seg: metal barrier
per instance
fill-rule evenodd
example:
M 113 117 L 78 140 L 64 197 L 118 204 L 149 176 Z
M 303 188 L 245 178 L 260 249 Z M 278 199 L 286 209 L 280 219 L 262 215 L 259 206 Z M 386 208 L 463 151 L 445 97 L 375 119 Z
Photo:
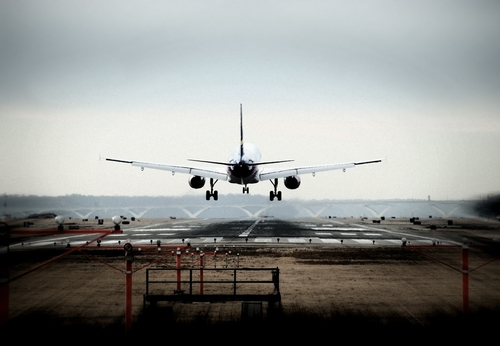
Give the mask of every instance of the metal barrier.
M 281 304 L 281 296 L 279 288 L 279 268 L 157 268 L 148 268 L 146 272 L 146 292 L 143 298 L 143 306 L 145 307 L 146 301 L 154 306 L 158 301 L 195 302 L 253 301 L 266 301 L 271 304 L 277 303 Z M 272 293 L 255 293 L 262 291 L 265 284 L 272 285 Z M 271 280 L 261 280 L 262 273 L 271 271 Z M 165 279 L 171 272 L 177 276 L 177 280 L 169 280 Z M 189 273 L 189 280 L 181 280 L 182 273 Z M 195 281 L 192 274 L 199 273 L 199 278 Z M 222 276 L 229 279 L 215 279 Z M 203 275 L 212 276 L 207 280 Z M 169 290 L 174 294 L 168 294 Z M 237 279 L 243 277 L 242 281 Z

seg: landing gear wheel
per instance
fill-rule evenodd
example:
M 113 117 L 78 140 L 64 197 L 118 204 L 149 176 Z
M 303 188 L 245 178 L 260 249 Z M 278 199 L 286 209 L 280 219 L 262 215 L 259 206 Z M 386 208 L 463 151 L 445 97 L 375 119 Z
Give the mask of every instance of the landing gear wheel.
M 206 200 L 209 201 L 212 196 L 216 202 L 218 199 L 218 192 L 216 189 L 214 192 L 213 188 L 215 184 L 216 184 L 218 180 L 215 181 L 215 183 L 213 178 L 211 178 L 210 181 L 211 190 L 207 190 L 206 193 Z
M 271 179 L 271 183 L 272 183 L 274 187 L 274 191 L 270 191 L 270 201 L 273 201 L 275 197 L 279 200 L 277 201 L 281 201 L 282 197 L 282 195 L 281 191 L 277 191 L 278 183 L 278 179 L 274 179 L 274 183 Z
M 248 195 L 249 193 L 249 187 L 245 186 L 244 188 L 243 186 L 243 194 L 247 193 Z
M 207 190 L 206 193 L 206 200 L 209 201 L 212 196 L 216 202 L 218 199 L 218 192 L 219 191 L 215 190 L 212 192 L 211 192 Z
M 281 201 L 282 199 L 282 195 L 281 191 L 279 191 L 276 193 L 275 193 L 272 191 L 270 191 L 270 201 L 273 201 L 275 197 L 276 199 L 277 197 L 278 201 Z

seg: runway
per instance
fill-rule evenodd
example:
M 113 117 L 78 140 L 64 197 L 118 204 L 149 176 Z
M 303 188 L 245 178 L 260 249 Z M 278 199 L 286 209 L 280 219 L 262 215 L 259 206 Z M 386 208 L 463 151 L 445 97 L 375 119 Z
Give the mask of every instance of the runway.
M 176 262 L 169 253 L 177 246 L 191 244 L 190 259 L 183 258 L 182 265 L 187 269 L 197 265 L 196 247 L 206 254 L 204 266 L 211 269 L 229 267 L 280 269 L 280 288 L 283 308 L 276 319 L 264 309 L 265 318 L 262 322 L 269 332 L 292 327 L 322 336 L 333 325 L 341 332 L 358 325 L 369 335 L 382 330 L 384 334 L 397 333 L 405 326 L 407 335 L 429 335 L 438 329 L 441 335 L 459 335 L 464 326 L 460 313 L 463 302 L 461 291 L 461 249 L 456 247 L 466 238 L 479 245 L 489 242 L 499 245 L 500 221 L 483 219 L 452 219 L 426 219 L 417 224 L 407 219 L 323 218 L 285 219 L 271 218 L 223 219 L 135 219 L 121 225 L 122 233 L 109 233 L 114 226 L 110 219 L 105 219 L 99 231 L 97 221 L 67 220 L 64 231 L 55 233 L 54 220 L 30 219 L 34 224 L 23 228 L 23 219 L 14 225 L 10 245 L 12 255 L 10 308 L 13 318 L 8 332 L 17 335 L 28 328 L 37 335 L 69 327 L 81 334 L 98 336 L 121 327 L 124 311 L 124 242 L 129 240 L 134 246 L 133 280 L 134 285 L 132 305 L 137 321 L 134 326 L 141 335 L 154 335 L 166 325 L 183 335 L 202 326 L 210 326 L 199 335 L 220 335 L 241 325 L 241 336 L 248 332 L 248 325 L 233 323 L 240 320 L 241 304 L 161 304 L 153 315 L 143 315 L 143 295 L 146 284 L 146 269 L 174 268 Z M 475 339 L 487 330 L 489 335 L 498 316 L 499 288 L 498 248 L 470 246 L 471 290 L 470 307 L 483 313 L 474 315 L 475 326 L 466 326 Z M 403 237 L 412 245 L 422 245 L 426 248 L 401 247 Z M 103 235 L 100 251 L 95 242 L 87 243 Z M 223 253 L 226 257 L 216 256 L 214 250 Z M 445 246 L 433 247 L 434 240 Z M 88 329 L 88 323 L 100 330 Z
M 453 226 L 447 225 L 447 220 L 441 219 L 424 220 L 418 225 L 412 223 L 407 219 L 394 219 L 374 222 L 370 219 L 348 218 L 314 218 L 294 219 L 257 218 L 239 220 L 217 219 L 148 219 L 121 224 L 122 233 L 106 235 L 98 246 L 120 246 L 129 240 L 134 246 L 157 245 L 159 241 L 162 246 L 188 245 L 197 246 L 234 246 L 238 245 L 257 246 L 284 246 L 288 245 L 299 246 L 315 245 L 320 246 L 401 246 L 404 238 L 411 245 L 432 245 L 436 243 L 443 245 L 457 245 L 462 243 L 464 237 L 476 237 L 478 222 L 483 224 L 487 221 L 459 219 L 454 221 Z M 79 246 L 96 239 L 96 234 L 76 234 L 63 232 L 52 235 L 33 236 L 28 239 L 18 240 L 12 239 L 10 247 L 14 248 L 68 246 Z M 491 225 L 478 227 L 484 232 L 489 227 L 492 232 L 500 227 L 498 221 L 492 221 Z M 97 246 L 97 243 L 92 243 L 88 246 Z M 83 224 L 88 227 L 88 223 Z

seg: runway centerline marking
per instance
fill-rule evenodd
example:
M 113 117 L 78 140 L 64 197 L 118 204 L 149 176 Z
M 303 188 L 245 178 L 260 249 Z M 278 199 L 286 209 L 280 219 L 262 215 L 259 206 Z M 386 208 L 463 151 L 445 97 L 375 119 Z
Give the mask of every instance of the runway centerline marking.
M 255 227 L 261 220 L 259 219 L 257 220 L 245 231 L 238 236 L 240 237 L 247 237 L 252 231 Z

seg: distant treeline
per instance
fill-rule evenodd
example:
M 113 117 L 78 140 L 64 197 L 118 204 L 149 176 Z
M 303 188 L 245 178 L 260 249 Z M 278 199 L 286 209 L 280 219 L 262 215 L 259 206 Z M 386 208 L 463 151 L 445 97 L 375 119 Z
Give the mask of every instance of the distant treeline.
M 425 217 L 438 217 L 450 215 L 457 217 L 472 217 L 476 216 L 497 217 L 499 213 L 498 203 L 500 197 L 496 196 L 476 201 L 434 201 L 410 199 L 374 200 L 335 200 L 331 199 L 313 200 L 287 199 L 279 202 L 270 200 L 266 195 L 229 194 L 221 196 L 218 201 L 206 201 L 204 195 L 166 196 L 100 196 L 73 194 L 62 196 L 10 195 L 4 194 L 0 214 L 15 218 L 26 217 L 33 214 L 51 213 L 75 217 L 87 217 L 87 215 L 98 215 L 102 217 L 117 215 L 128 215 L 154 218 L 171 216 L 182 217 L 246 217 L 258 215 L 264 215 L 276 217 L 308 217 L 312 215 L 342 217 L 364 216 L 369 217 L 382 215 L 400 217 L 420 216 Z
M 124 207 L 132 205 L 154 205 L 182 203 L 182 204 L 192 202 L 193 197 L 169 197 L 165 196 L 161 197 L 139 196 L 96 196 L 90 195 L 70 194 L 72 195 L 58 196 L 17 195 L 4 195 L 4 199 L 3 203 L 9 208 L 23 208 L 27 209 L 38 208 L 65 208 L 80 207 L 97 208 L 112 205 L 119 207 Z
M 205 200 L 204 195 L 178 196 L 99 196 L 89 195 L 71 194 L 72 195 L 56 196 L 18 195 L 2 195 L 3 199 L 2 204 L 8 209 L 71 208 L 97 208 L 110 206 L 121 207 L 139 206 L 178 205 L 199 205 L 205 203 L 219 205 L 251 204 L 260 205 L 277 203 L 276 201 L 270 202 L 267 196 L 261 195 L 250 195 L 230 194 L 222 196 L 217 202 Z M 290 203 L 297 204 L 316 204 L 335 203 L 342 202 L 342 200 L 333 200 L 329 199 L 317 200 L 310 200 L 289 199 L 279 202 L 279 204 L 286 204 Z M 497 195 L 495 198 L 491 198 L 486 201 L 478 201 L 483 208 L 487 204 L 492 200 L 496 201 L 500 198 Z M 390 200 L 403 202 L 420 201 L 425 201 L 410 199 Z M 347 202 L 361 202 L 365 200 L 344 200 Z

